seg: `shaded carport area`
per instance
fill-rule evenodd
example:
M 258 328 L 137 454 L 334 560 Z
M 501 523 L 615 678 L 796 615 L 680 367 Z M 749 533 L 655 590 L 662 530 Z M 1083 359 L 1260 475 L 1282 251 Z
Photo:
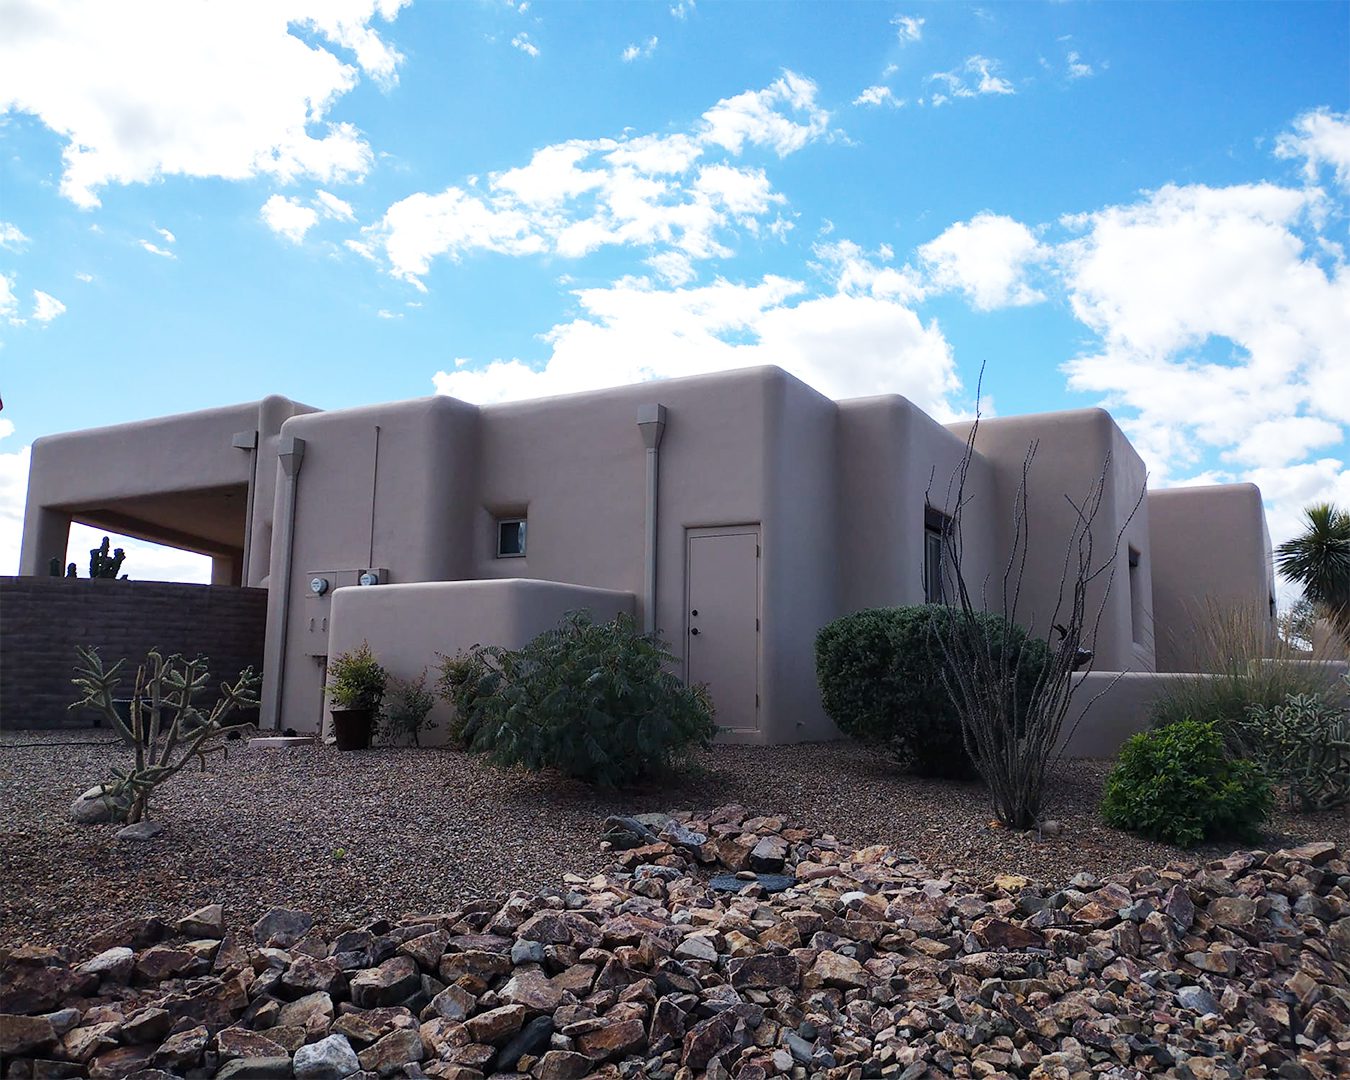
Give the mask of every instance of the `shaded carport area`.
M 249 491 L 248 484 L 106 500 L 96 505 L 65 506 L 58 509 L 75 523 L 149 542 L 170 546 L 210 557 L 212 561 L 211 584 L 241 586 Z
M 64 561 L 72 522 L 206 555 L 212 559 L 212 584 L 233 585 L 249 584 L 251 555 L 260 548 L 261 573 L 266 574 L 268 528 L 260 528 L 259 517 L 270 518 L 271 484 L 264 484 L 267 514 L 259 515 L 259 473 L 270 464 L 258 460 L 261 402 L 246 404 L 46 437 L 34 441 L 19 573 L 28 576 L 48 575 L 53 558 Z

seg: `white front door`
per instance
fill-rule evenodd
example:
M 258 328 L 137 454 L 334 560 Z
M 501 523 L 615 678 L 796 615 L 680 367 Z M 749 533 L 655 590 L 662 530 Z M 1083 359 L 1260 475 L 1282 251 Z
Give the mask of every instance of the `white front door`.
M 759 729 L 759 555 L 759 525 L 687 529 L 686 671 L 689 683 L 705 683 L 710 691 L 719 727 L 739 732 L 753 732 Z

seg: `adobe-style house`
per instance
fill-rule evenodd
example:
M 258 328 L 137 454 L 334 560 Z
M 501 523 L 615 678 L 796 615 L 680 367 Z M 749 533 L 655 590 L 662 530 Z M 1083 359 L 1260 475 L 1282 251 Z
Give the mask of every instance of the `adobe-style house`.
M 941 425 L 898 395 L 833 402 L 778 368 L 757 368 L 480 408 L 445 396 L 322 412 L 282 398 L 39 439 L 33 449 L 20 573 L 41 576 L 65 550 L 71 520 L 211 555 L 214 582 L 268 589 L 262 726 L 314 731 L 323 724 L 325 658 L 367 641 L 389 669 L 404 676 L 476 642 L 517 646 L 576 607 L 628 613 L 669 640 L 688 679 L 708 683 L 727 739 L 774 744 L 832 737 L 815 685 L 813 643 L 818 628 L 841 614 L 866 607 L 920 603 L 936 597 L 935 542 L 969 426 Z M 1029 443 L 1039 443 L 1030 485 L 1031 539 L 1021 611 L 1043 635 L 1060 577 L 1071 510 L 1064 494 L 1084 495 L 1110 455 L 1106 506 L 1096 525 L 1099 551 L 1124 527 L 1114 581 L 1093 647 L 1097 671 L 1148 673 L 1179 670 L 1185 662 L 1188 618 L 1207 600 L 1273 610 L 1269 544 L 1259 490 L 1249 485 L 1151 491 L 1126 525 L 1146 478 L 1144 464 L 1106 411 L 1087 410 L 984 420 L 978 429 L 965 522 L 967 580 L 1000 577 L 1010 541 L 1011 508 Z M 1127 722 L 1104 708 L 1098 727 Z M 1128 689 L 1115 694 L 1123 711 L 1135 700 Z

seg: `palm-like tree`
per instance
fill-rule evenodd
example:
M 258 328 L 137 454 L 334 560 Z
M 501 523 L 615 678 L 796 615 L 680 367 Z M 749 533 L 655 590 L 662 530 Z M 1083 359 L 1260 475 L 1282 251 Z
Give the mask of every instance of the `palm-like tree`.
M 1306 526 L 1302 533 L 1281 544 L 1276 550 L 1278 570 L 1287 578 L 1300 584 L 1306 598 L 1326 614 L 1342 637 L 1350 644 L 1350 511 L 1340 510 L 1332 503 L 1322 503 L 1307 507 L 1304 511 Z

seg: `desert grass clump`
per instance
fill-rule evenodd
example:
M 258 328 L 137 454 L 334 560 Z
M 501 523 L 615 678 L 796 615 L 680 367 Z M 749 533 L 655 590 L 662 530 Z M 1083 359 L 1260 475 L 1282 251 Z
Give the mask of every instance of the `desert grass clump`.
M 1151 711 L 1152 726 L 1165 727 L 1187 719 L 1213 723 L 1234 755 L 1247 757 L 1255 750 L 1245 734 L 1250 709 L 1273 710 L 1284 706 L 1291 697 L 1323 696 L 1332 708 L 1347 698 L 1346 690 L 1335 681 L 1330 654 L 1302 651 L 1278 636 L 1262 605 L 1223 604 L 1210 600 L 1198 606 L 1192 616 L 1183 654 L 1197 673 L 1194 677 L 1169 679 Z

